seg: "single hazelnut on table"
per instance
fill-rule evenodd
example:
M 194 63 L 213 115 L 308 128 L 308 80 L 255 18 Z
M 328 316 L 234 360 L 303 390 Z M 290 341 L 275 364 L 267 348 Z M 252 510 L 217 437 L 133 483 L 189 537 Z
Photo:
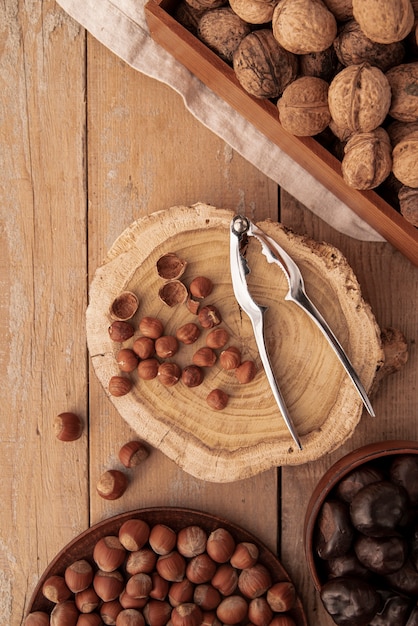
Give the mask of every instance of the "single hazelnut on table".
M 129 339 L 134 335 L 135 331 L 134 327 L 129 322 L 125 321 L 115 321 L 109 326 L 108 330 L 109 336 L 112 341 L 117 342 L 123 343 Z
M 125 521 L 121 526 L 118 533 L 119 540 L 126 549 L 130 551 L 138 550 L 146 544 L 150 535 L 150 527 L 144 520 L 132 518 Z
M 107 572 L 115 570 L 121 566 L 125 559 L 126 555 L 126 550 L 116 535 L 108 535 L 100 538 L 96 543 L 93 550 L 93 559 L 100 570 L 107 571 Z
M 241 361 L 241 353 L 239 349 L 235 346 L 230 346 L 221 352 L 219 359 L 220 364 L 223 369 L 227 370 L 231 370 L 235 369 L 240 365 Z
M 149 455 L 149 451 L 147 447 L 140 441 L 131 441 L 124 444 L 120 449 L 118 454 L 120 462 L 127 468 L 131 468 L 137 466 L 147 459 Z
M 248 611 L 248 605 L 246 600 L 242 596 L 232 595 L 223 599 L 216 609 L 216 614 L 218 618 L 223 624 L 232 625 L 240 623 L 246 618 Z
M 42 611 L 34 611 L 27 616 L 24 623 L 24 626 L 49 626 L 50 622 L 50 618 L 49 614 Z
M 150 337 L 143 336 L 136 339 L 133 344 L 132 349 L 137 356 L 141 359 L 147 359 L 151 357 L 155 354 L 155 344 L 154 340 Z
M 144 617 L 140 611 L 136 609 L 132 608 L 130 609 L 124 609 L 117 615 L 115 626 L 145 626 L 145 621 Z
M 206 346 L 200 348 L 193 354 L 192 359 L 193 364 L 202 367 L 212 367 L 216 362 L 217 356 L 213 349 Z
M 180 278 L 183 274 L 187 266 L 187 261 L 181 259 L 174 253 L 168 253 L 158 258 L 156 265 L 158 275 L 165 280 L 169 280 L 169 281 Z
M 215 328 L 209 332 L 206 337 L 206 345 L 211 348 L 216 349 L 223 348 L 227 343 L 229 339 L 229 333 L 223 328 Z
M 50 617 L 50 622 L 51 626 L 59 626 L 63 625 L 68 626 L 76 626 L 79 614 L 77 608 L 73 600 L 68 600 L 63 602 L 56 604 L 52 610 Z
M 201 331 L 199 327 L 193 322 L 190 322 L 185 324 L 178 328 L 176 332 L 176 336 L 177 340 L 184 344 L 189 345 L 195 342 L 199 338 Z
M 211 532 L 208 538 L 206 548 L 208 554 L 216 563 L 227 563 L 235 551 L 235 541 L 232 535 L 227 529 L 221 527 Z
M 120 498 L 126 490 L 128 484 L 128 480 L 125 474 L 118 470 L 107 470 L 101 475 L 96 488 L 99 495 L 106 500 L 114 500 Z
M 198 386 L 202 383 L 204 378 L 204 374 L 202 368 L 197 365 L 190 365 L 183 368 L 181 380 L 185 386 L 192 388 Z
M 229 397 L 227 393 L 220 389 L 214 389 L 210 391 L 206 399 L 207 404 L 213 409 L 218 410 L 222 410 L 228 405 Z
M 171 606 L 175 607 L 181 604 L 189 602 L 193 600 L 194 589 L 195 587 L 193 583 L 186 578 L 182 579 L 184 580 L 174 582 L 170 585 L 169 590 L 168 596 Z
M 59 413 L 54 419 L 53 426 L 55 435 L 60 441 L 69 442 L 79 439 L 83 431 L 83 423 L 81 419 L 77 414 L 70 412 Z
M 254 362 L 255 361 L 247 360 L 241 363 L 235 370 L 235 375 L 239 383 L 244 384 L 251 382 L 254 378 L 256 374 L 256 366 Z
M 175 548 L 177 541 L 177 533 L 171 528 L 164 524 L 156 524 L 151 529 L 149 537 L 149 544 L 156 554 L 161 555 L 168 554 Z
M 177 548 L 180 554 L 187 558 L 191 558 L 203 553 L 206 549 L 207 537 L 206 531 L 198 525 L 190 525 L 179 530 L 177 538 Z
M 131 380 L 129 378 L 121 376 L 112 376 L 109 382 L 108 387 L 110 395 L 116 397 L 120 397 L 125 395 L 131 391 L 133 385 Z
M 173 626 L 200 626 L 203 618 L 202 612 L 200 607 L 193 602 L 181 604 L 173 609 L 171 615 L 171 619 Z
M 165 386 L 169 387 L 173 386 L 179 382 L 181 375 L 181 368 L 175 363 L 169 362 L 165 362 L 159 365 L 157 376 L 158 380 Z
M 175 582 L 182 581 L 184 577 L 186 569 L 186 562 L 184 557 L 180 553 L 175 550 L 166 555 L 162 555 L 157 559 L 156 568 L 157 572 L 166 580 L 170 582 Z
M 138 355 L 131 349 L 125 348 L 121 348 L 116 355 L 116 361 L 119 369 L 123 372 L 129 373 L 135 370 L 138 364 Z
M 167 601 L 161 600 L 150 599 L 144 607 L 143 609 L 143 613 L 146 623 L 150 626 L 165 626 L 169 621 L 172 609 L 170 605 Z
M 177 338 L 172 335 L 163 335 L 155 340 L 155 351 L 158 357 L 164 359 L 169 358 L 173 356 L 177 353 L 179 347 Z
M 220 313 L 218 309 L 213 305 L 206 305 L 199 310 L 198 315 L 198 320 L 201 326 L 206 329 L 212 328 L 218 325 L 222 322 L 222 318 Z
M 100 599 L 92 586 L 91 586 L 86 589 L 75 594 L 75 603 L 80 613 L 90 613 L 98 608 L 100 604 Z
M 157 377 L 160 362 L 155 358 L 149 358 L 143 360 L 138 363 L 137 372 L 140 379 L 145 380 L 151 380 Z
M 133 292 L 129 291 L 123 291 L 119 296 L 115 298 L 111 305 L 110 310 L 110 315 L 113 319 L 122 321 L 126 321 L 133 317 L 138 309 L 139 303 L 138 297 Z
M 75 561 L 66 568 L 64 574 L 65 581 L 69 589 L 74 593 L 78 593 L 88 588 L 92 582 L 94 574 L 91 564 L 86 559 L 81 559 L 76 561 Z
M 52 602 L 57 603 L 63 602 L 67 600 L 71 597 L 72 593 L 68 587 L 63 576 L 57 575 L 52 575 L 45 581 L 42 587 L 42 592 L 43 596 Z
M 213 289 L 213 282 L 209 278 L 202 276 L 198 276 L 193 279 L 189 285 L 189 289 L 192 296 L 198 299 L 203 299 L 211 294 Z
M 188 297 L 188 292 L 186 287 L 181 281 L 177 280 L 173 280 L 166 283 L 159 289 L 158 293 L 159 297 L 163 303 L 170 307 L 173 307 L 179 304 L 182 304 L 186 302 Z
M 147 337 L 154 339 L 156 339 L 162 335 L 164 331 L 164 326 L 162 322 L 157 318 L 150 316 L 145 316 L 140 320 L 139 325 L 139 329 L 142 334 Z

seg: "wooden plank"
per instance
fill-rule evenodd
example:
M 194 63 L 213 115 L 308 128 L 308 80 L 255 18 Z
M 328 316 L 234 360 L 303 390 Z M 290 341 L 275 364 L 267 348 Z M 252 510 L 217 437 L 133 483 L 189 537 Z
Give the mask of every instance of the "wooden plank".
M 130 223 L 141 216 L 179 204 L 188 205 L 201 201 L 222 208 L 243 211 L 260 219 L 269 216 L 277 219 L 277 186 L 242 159 L 227 145 L 197 122 L 185 109 L 182 99 L 167 87 L 134 71 L 90 37 L 88 45 L 89 192 L 90 196 L 89 219 L 89 280 L 113 242 Z M 120 467 L 117 456 L 120 446 L 131 438 L 141 434 L 131 431 L 109 402 L 92 372 L 90 390 L 91 422 L 91 511 L 93 522 L 122 511 L 148 506 L 175 505 L 199 509 L 226 517 L 253 532 L 273 550 L 276 545 L 277 517 L 276 503 L 277 477 L 274 469 L 252 479 L 232 484 L 219 485 L 195 479 L 181 470 L 157 450 L 153 450 L 148 460 L 130 474 L 131 484 L 125 495 L 115 502 L 103 502 L 95 493 L 95 485 L 101 472 L 110 467 Z
M 323 609 L 318 595 L 315 591 L 306 566 L 300 567 L 299 563 L 305 563 L 303 544 L 303 520 L 310 495 L 323 473 L 337 460 L 350 451 L 370 442 L 394 439 L 418 440 L 418 426 L 416 418 L 416 391 L 418 383 L 418 354 L 415 348 L 418 325 L 417 299 L 418 295 L 418 269 L 389 244 L 360 242 L 341 235 L 311 213 L 287 193 L 281 192 L 281 221 L 301 234 L 305 233 L 319 240 L 331 243 L 341 250 L 351 265 L 360 283 L 364 298 L 370 304 L 381 329 L 391 326 L 400 329 L 408 340 L 409 350 L 409 361 L 402 369 L 382 382 L 373 402 L 377 418 L 370 418 L 364 411 L 362 419 L 353 436 L 344 446 L 319 461 L 297 468 L 282 468 L 282 527 L 281 548 L 282 560 L 301 590 L 310 619 L 322 626 L 333 626 L 334 622 Z M 301 520 L 298 524 L 293 523 L 295 519 Z
M 35 3 L 16 3 L 7 0 L 0 5 L 0 103 L 1 169 L 0 202 L 1 221 L 0 272 L 1 277 L 0 306 L 2 315 L 0 369 L 2 381 L 0 432 L 0 453 L 2 459 L 0 561 L 1 598 L 0 603 L 0 623 L 15 626 L 21 624 L 23 613 L 39 576 L 56 553 L 88 524 L 87 491 L 87 436 L 71 444 L 64 444 L 55 439 L 51 424 L 56 413 L 68 410 L 78 411 L 86 419 L 87 398 L 85 337 L 83 331 L 86 300 L 85 210 L 86 204 L 83 166 L 85 110 L 83 101 L 84 81 L 84 32 L 51 1 Z

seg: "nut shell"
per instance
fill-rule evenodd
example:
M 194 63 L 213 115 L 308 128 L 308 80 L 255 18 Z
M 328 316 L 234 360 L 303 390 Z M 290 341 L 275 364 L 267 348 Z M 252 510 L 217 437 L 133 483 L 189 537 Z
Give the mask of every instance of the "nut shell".
M 110 315 L 112 319 L 124 321 L 131 319 L 135 314 L 138 309 L 139 305 L 139 300 L 135 293 L 128 291 L 124 291 L 115 298 L 112 303 L 110 307 Z
M 348 141 L 344 149 L 344 156 L 342 162 L 342 174 L 346 183 L 353 188 L 362 190 L 373 189 L 382 183 L 390 174 L 392 167 L 392 149 L 387 131 L 380 127 L 368 133 L 354 133 Z
M 386 74 L 391 89 L 392 95 L 391 103 L 389 113 L 394 119 L 405 122 L 418 122 L 418 62 L 401 64 L 389 70 Z
M 376 42 L 386 44 L 400 41 L 406 37 L 412 29 L 414 24 L 414 12 L 410 0 L 353 0 L 353 15 L 355 20 L 359 23 L 360 27 L 367 37 Z
M 275 8 L 272 18 L 272 28 L 274 36 L 283 48 L 295 54 L 304 54 L 323 51 L 331 46 L 337 33 L 337 24 L 334 16 L 321 0 L 281 0 Z
M 170 253 L 162 255 L 157 261 L 156 266 L 158 275 L 165 280 L 172 280 L 180 278 L 183 274 L 187 266 L 187 261 L 179 258 L 176 253 Z
M 309 76 L 305 76 L 297 79 L 286 88 L 278 102 L 278 108 L 280 117 L 280 121 L 284 129 L 296 136 L 312 136 L 320 133 L 327 127 L 331 119 L 331 116 L 328 104 L 328 83 L 324 80 L 320 78 Z
M 205 12 L 199 21 L 197 33 L 199 38 L 225 61 L 231 63 L 235 51 L 242 40 L 250 31 L 249 24 L 242 19 L 229 7 L 222 7 Z M 196 297 L 201 298 L 206 296 L 196 295 L 191 289 L 191 293 Z
M 173 307 L 185 303 L 188 297 L 188 292 L 186 286 L 179 280 L 171 280 L 164 285 L 160 288 L 158 294 L 161 301 L 168 306 Z
M 242 40 L 233 57 L 233 67 L 237 78 L 243 88 L 250 94 L 258 98 L 274 98 L 279 96 L 283 91 L 297 76 L 297 60 L 295 55 L 283 48 L 274 37 L 270 29 L 260 29 L 249 34 Z

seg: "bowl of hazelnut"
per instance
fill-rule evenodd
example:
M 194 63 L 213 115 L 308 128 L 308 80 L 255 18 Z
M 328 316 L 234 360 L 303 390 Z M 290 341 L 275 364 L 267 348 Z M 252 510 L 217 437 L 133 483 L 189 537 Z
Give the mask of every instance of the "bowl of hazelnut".
M 93 626 L 104 624 L 120 626 L 213 626 L 243 624 L 282 626 L 308 626 L 300 599 L 294 585 L 278 559 L 250 533 L 226 520 L 202 512 L 180 508 L 162 507 L 138 510 L 118 515 L 97 524 L 84 532 L 67 545 L 49 565 L 38 582 L 30 603 L 24 626 L 42 626 L 58 624 Z
M 391 626 L 415 626 L 418 621 L 418 441 L 383 441 L 370 444 L 355 450 L 338 461 L 324 474 L 312 494 L 305 517 L 305 551 L 311 576 L 325 608 L 336 624 L 347 626 L 378 626 L 383 624 Z

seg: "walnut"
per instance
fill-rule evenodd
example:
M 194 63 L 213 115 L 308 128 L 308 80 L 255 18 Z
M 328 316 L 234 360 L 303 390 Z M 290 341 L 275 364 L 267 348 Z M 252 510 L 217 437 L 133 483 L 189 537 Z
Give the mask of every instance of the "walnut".
M 174 15 L 175 19 L 183 26 L 193 34 L 197 37 L 197 31 L 198 23 L 201 17 L 206 10 L 207 9 L 197 9 L 193 7 L 184 0 L 178 4 L 175 10 Z
M 405 52 L 404 46 L 400 42 L 396 42 L 389 44 L 383 44 L 375 42 L 370 39 L 364 34 L 359 25 L 355 20 L 351 20 L 342 27 L 334 42 L 334 47 L 339 60 L 344 66 L 359 64 L 365 62 L 378 67 L 384 72 L 393 67 L 400 64 L 404 58 Z
M 260 29 L 249 34 L 242 40 L 233 57 L 233 65 L 237 79 L 245 90 L 252 95 L 259 98 L 274 98 L 279 96 L 283 91 L 297 76 L 297 58 L 291 53 L 283 49 L 274 37 L 270 29 Z
M 232 63 L 233 54 L 244 37 L 250 33 L 250 26 L 228 7 L 221 7 L 221 8 L 210 10 L 203 14 L 198 24 L 198 36 L 206 45 L 217 53 L 221 58 L 229 63 Z
M 344 22 L 353 18 L 353 11 L 352 0 L 323 0 L 328 9 L 333 13 L 336 19 L 340 22 Z
M 302 76 L 315 76 L 330 82 L 335 75 L 341 68 L 340 64 L 333 46 L 331 46 L 323 51 L 306 54 L 299 56 L 299 71 Z
M 281 0 L 274 10 L 272 21 L 273 34 L 279 43 L 286 49 L 296 54 L 307 54 L 313 52 L 319 52 L 330 47 L 337 33 L 337 26 L 335 17 L 326 7 L 321 0 Z
M 347 142 L 344 151 L 344 156 L 342 162 L 342 173 L 344 181 L 351 187 L 362 190 L 370 189 L 374 189 L 384 181 L 391 172 L 392 164 L 392 149 L 388 133 L 380 127 L 370 132 L 358 132 L 353 134 Z
M 399 65 L 389 70 L 386 74 L 392 93 L 391 104 L 389 114 L 395 119 L 406 122 L 413 122 L 418 121 L 418 62 L 412 62 Z
M 402 186 L 399 191 L 398 195 L 400 208 L 400 212 L 407 221 L 411 223 L 416 227 L 418 227 L 418 189 L 405 186 Z
M 396 144 L 393 149 L 392 156 L 393 162 L 392 169 L 395 176 L 403 185 L 416 188 L 418 187 L 418 170 L 417 166 L 418 160 L 418 132 L 412 132 Z
M 207 10 L 209 9 L 218 8 L 226 4 L 227 0 L 185 0 L 185 2 L 195 9 L 199 11 Z
M 412 29 L 414 24 L 414 12 L 410 0 L 353 0 L 353 12 L 354 18 L 359 24 L 362 31 L 373 41 L 380 43 L 387 44 L 400 41 L 406 37 Z
M 390 138 L 392 146 L 394 146 L 400 141 L 406 137 L 410 133 L 418 131 L 418 122 L 414 122 L 408 123 L 395 120 L 388 125 L 387 129 L 386 129 Z
M 334 120 L 331 119 L 330 123 L 329 124 L 329 128 L 334 135 L 342 142 L 347 142 L 350 137 L 353 133 L 353 131 L 345 127 L 340 126 L 336 124 Z
M 284 129 L 296 136 L 313 136 L 323 131 L 328 125 L 331 118 L 328 105 L 328 83 L 322 79 L 315 77 L 309 77 L 307 76 L 298 78 L 285 89 L 277 104 L 281 123 Z
M 391 92 L 389 83 L 384 73 L 379 69 L 368 64 L 350 65 L 336 75 L 330 84 L 328 96 L 331 115 L 337 126 L 354 131 L 368 132 L 380 126 L 388 113 L 391 101 Z
M 232 10 L 246 22 L 252 24 L 265 24 L 271 21 L 274 9 L 279 0 L 230 0 L 229 3 Z

